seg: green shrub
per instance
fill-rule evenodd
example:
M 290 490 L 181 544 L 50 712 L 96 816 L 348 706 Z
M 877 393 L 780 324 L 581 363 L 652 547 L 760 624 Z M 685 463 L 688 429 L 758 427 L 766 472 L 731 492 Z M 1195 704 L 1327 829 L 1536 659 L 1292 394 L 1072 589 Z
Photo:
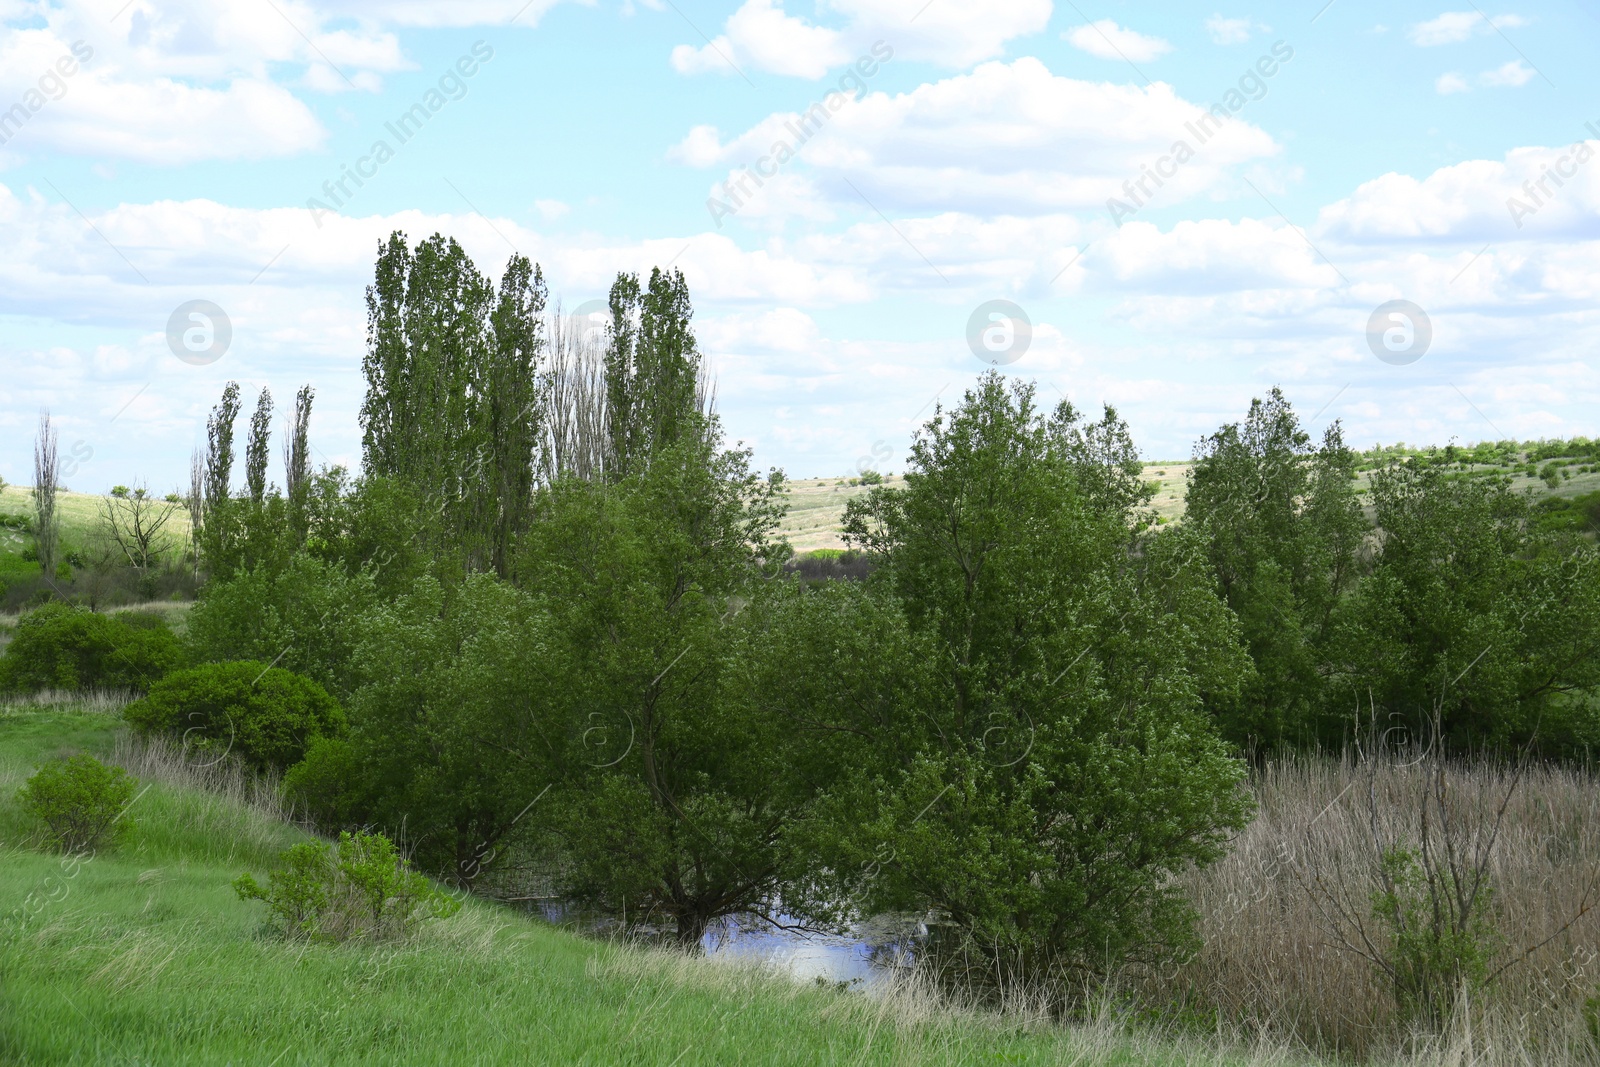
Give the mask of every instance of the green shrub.
M 359 821 L 366 810 L 359 784 L 359 762 L 353 746 L 342 738 L 316 737 L 308 745 L 305 757 L 286 772 L 283 782 L 284 793 L 297 812 L 307 815 L 320 827 L 327 829 L 350 825 Z
M 451 916 L 461 907 L 459 901 L 445 894 L 413 870 L 384 835 L 343 832 L 336 847 L 322 841 L 293 846 L 281 856 L 283 866 L 271 872 L 265 889 L 248 872 L 233 883 L 241 899 L 262 900 L 268 907 L 273 925 L 286 937 L 328 941 L 404 939 L 423 921 Z
M 130 820 L 122 817 L 138 783 L 120 767 L 110 767 L 85 753 L 42 766 L 19 790 L 18 799 L 24 811 L 37 818 L 46 826 L 52 843 L 71 855 L 89 852 L 102 843 L 111 844 L 130 827 Z
M 338 566 L 301 554 L 291 558 L 281 571 L 258 570 L 210 581 L 187 619 L 185 641 L 195 662 L 220 662 L 230 660 L 264 660 L 313 679 L 341 700 L 348 700 L 354 687 L 349 675 L 353 651 L 359 637 L 359 619 L 377 603 L 371 575 L 348 576 Z
M 0 690 L 29 691 L 44 689 L 124 688 L 145 689 L 181 664 L 184 658 L 180 644 L 166 626 L 132 625 L 117 616 L 105 615 L 54 602 L 38 608 L 21 617 L 14 638 L 0 659 Z
M 253 765 L 282 770 L 302 760 L 311 741 L 318 736 L 343 736 L 346 726 L 344 712 L 320 684 L 286 670 L 251 661 L 204 665 L 176 672 L 151 687 L 147 696 L 124 709 L 124 716 L 139 732 L 181 735 L 186 745 L 237 755 Z

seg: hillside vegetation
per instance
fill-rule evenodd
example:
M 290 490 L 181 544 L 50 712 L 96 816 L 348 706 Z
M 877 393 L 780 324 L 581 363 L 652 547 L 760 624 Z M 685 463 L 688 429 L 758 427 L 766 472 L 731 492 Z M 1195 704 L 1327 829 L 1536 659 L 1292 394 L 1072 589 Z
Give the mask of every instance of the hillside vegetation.
M 769 1064 L 1182 1064 L 1199 1049 L 1123 1037 L 1106 1028 L 1068 1029 L 1034 1020 L 945 1011 L 913 993 L 876 999 L 805 984 L 749 966 L 581 938 L 502 905 L 474 900 L 406 945 L 325 945 L 280 941 L 263 931 L 261 908 L 239 900 L 229 884 L 242 871 L 263 872 L 281 849 L 308 836 L 282 820 L 271 795 L 223 775 L 205 774 L 154 758 L 130 741 L 114 707 L 101 710 L 31 704 L 0 708 L 0 962 L 0 1062 L 19 1067 L 63 1063 L 96 1064 L 372 1065 L 620 1063 L 694 1065 Z M 135 832 L 117 853 L 72 858 L 24 849 L 29 833 L 11 797 L 36 762 L 77 749 L 116 758 L 146 779 L 129 813 Z M 1250 1062 L 1206 1052 L 1207 1063 Z

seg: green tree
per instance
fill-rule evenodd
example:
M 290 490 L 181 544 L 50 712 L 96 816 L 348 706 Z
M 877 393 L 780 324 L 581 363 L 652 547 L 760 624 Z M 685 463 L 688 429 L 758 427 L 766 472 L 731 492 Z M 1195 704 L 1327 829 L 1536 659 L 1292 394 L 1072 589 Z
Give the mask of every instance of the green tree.
M 1521 745 L 1538 735 L 1552 752 L 1581 750 L 1600 741 L 1600 729 L 1586 695 L 1600 682 L 1600 554 L 1579 533 L 1539 530 L 1526 497 L 1513 491 L 1507 478 L 1450 478 L 1440 469 L 1398 462 L 1374 473 L 1372 491 L 1382 547 L 1350 610 L 1340 684 L 1350 711 L 1369 702 L 1420 732 L 1438 704 L 1444 739 L 1454 750 Z
M 1328 700 L 1326 669 L 1339 606 L 1357 579 L 1358 550 L 1368 529 L 1353 488 L 1355 455 L 1345 447 L 1338 422 L 1331 425 L 1315 448 L 1280 390 L 1274 388 L 1265 400 L 1253 400 L 1244 424 L 1228 424 L 1196 445 L 1194 465 L 1190 469 L 1184 523 L 1199 532 L 1205 557 L 1216 573 L 1223 596 L 1240 621 L 1255 669 L 1234 706 L 1216 708 L 1225 735 L 1245 749 L 1288 741 L 1316 741 Z
M 1188 908 L 1174 887 L 1174 874 L 1214 859 L 1250 811 L 1241 773 L 1203 711 L 1204 693 L 1225 690 L 1248 668 L 1233 625 L 1203 570 L 1177 556 L 1163 573 L 1147 563 L 1171 555 L 1161 536 L 1139 534 L 1147 498 L 1127 433 L 1113 412 L 1088 427 L 1067 403 L 1048 416 L 1035 409 L 1033 387 L 989 373 L 952 412 L 938 412 L 915 440 L 904 489 L 878 488 L 847 511 L 847 536 L 870 550 L 906 617 L 906 638 L 885 649 L 884 671 L 901 675 L 912 700 L 890 712 L 883 697 L 838 702 L 824 713 L 858 738 L 856 771 L 830 789 L 801 834 L 821 858 L 797 905 L 829 921 L 841 918 L 840 900 L 853 912 L 935 911 L 958 935 L 943 957 L 1042 977 L 1155 955 L 1189 942 Z
M 351 702 L 351 749 L 359 774 L 343 803 L 405 838 L 420 866 L 468 886 L 493 867 L 506 839 L 559 775 L 566 719 L 572 712 L 573 679 L 549 620 L 532 597 L 487 575 L 472 575 L 448 589 L 429 576 L 371 616 L 356 659 L 366 680 Z M 345 755 L 330 749 L 324 758 L 337 762 Z
M 692 308 L 687 284 L 681 272 L 653 269 L 646 290 L 642 290 L 637 275 L 620 274 L 609 293 L 610 330 L 605 358 L 605 379 L 610 450 L 607 467 L 614 479 L 644 470 L 654 454 L 674 444 L 687 434 L 704 433 L 711 407 L 710 388 L 701 371 L 701 359 L 691 327 Z
M 208 443 L 204 459 L 203 496 L 201 507 L 199 550 L 201 559 L 208 570 L 215 574 L 226 574 L 238 565 L 238 536 L 239 524 L 231 489 L 235 425 L 240 409 L 239 385 L 231 381 L 225 385 L 220 401 L 208 418 L 207 429 Z
M 654 451 L 647 466 L 613 482 L 560 481 L 542 492 L 519 572 L 570 648 L 572 716 L 566 733 L 568 773 L 551 803 L 548 842 L 557 849 L 559 883 L 575 899 L 626 917 L 670 919 L 682 943 L 696 945 L 709 923 L 724 915 L 769 908 L 782 871 L 781 841 L 788 810 L 780 763 L 787 746 L 774 729 L 752 719 L 729 673 L 739 656 L 742 610 L 763 573 L 775 573 L 788 548 L 771 540 L 782 511 L 780 473 L 762 479 L 749 470 L 749 451 L 720 449 L 715 424 L 696 428 Z
M 497 291 L 456 242 L 435 234 L 412 250 L 398 231 L 380 249 L 373 285 L 368 288 L 368 350 L 363 367 L 368 387 L 362 410 L 364 468 L 369 476 L 393 478 L 430 503 L 429 527 L 437 548 L 457 554 L 463 568 L 507 573 L 513 539 L 526 523 L 539 435 L 538 365 L 542 350 L 546 287 L 538 267 L 521 256 L 512 256 Z

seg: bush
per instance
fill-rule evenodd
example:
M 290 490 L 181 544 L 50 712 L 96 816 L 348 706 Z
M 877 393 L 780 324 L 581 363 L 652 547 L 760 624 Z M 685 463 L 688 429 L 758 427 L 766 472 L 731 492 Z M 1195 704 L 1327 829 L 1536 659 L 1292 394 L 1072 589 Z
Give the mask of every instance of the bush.
M 70 854 L 88 853 L 102 842 L 111 843 L 129 828 L 130 820 L 120 817 L 133 797 L 137 782 L 120 767 L 110 767 L 85 753 L 42 766 L 19 790 L 18 799 L 24 810 L 45 824 L 53 844 Z
M 252 765 L 282 770 L 301 760 L 314 737 L 344 735 L 346 724 L 344 712 L 320 684 L 286 670 L 250 660 L 201 666 L 176 672 L 152 687 L 146 697 L 129 705 L 123 714 L 139 732 L 181 734 L 185 744 L 236 754 Z
M 117 616 L 100 614 L 62 604 L 47 604 L 25 615 L 18 623 L 16 634 L 0 661 L 0 690 L 28 691 L 42 689 L 124 688 L 145 689 L 184 663 L 182 648 L 164 623 L 155 626 L 142 620 L 135 625 Z
M 293 557 L 280 572 L 263 568 L 208 583 L 202 596 L 188 616 L 185 640 L 195 661 L 265 660 L 312 679 L 343 700 L 348 700 L 353 689 L 350 670 L 353 651 L 359 635 L 359 618 L 373 607 L 376 601 L 371 575 L 348 576 L 338 567 L 303 554 Z
M 288 770 L 283 781 L 283 794 L 296 810 L 308 816 L 317 826 L 327 829 L 350 825 L 360 820 L 365 808 L 358 781 L 360 768 L 355 750 L 349 742 L 341 738 L 316 737 L 307 746 L 305 758 Z
M 383 834 L 341 833 L 337 848 L 323 841 L 292 846 L 280 857 L 284 866 L 269 873 L 269 886 L 263 889 L 248 872 L 233 882 L 239 898 L 260 900 L 267 904 L 273 925 L 286 937 L 328 941 L 404 939 L 423 921 L 452 916 L 461 904 L 430 884 L 421 874 L 415 873 Z

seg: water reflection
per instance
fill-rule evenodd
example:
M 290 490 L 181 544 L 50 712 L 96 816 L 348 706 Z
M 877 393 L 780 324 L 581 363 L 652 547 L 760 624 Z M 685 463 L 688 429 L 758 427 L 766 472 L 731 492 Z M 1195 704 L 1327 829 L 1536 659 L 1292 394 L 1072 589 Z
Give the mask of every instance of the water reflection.
M 917 946 L 927 934 L 926 924 L 913 917 L 881 916 L 858 923 L 845 935 L 778 928 L 753 916 L 735 916 L 712 925 L 702 940 L 702 948 L 710 960 L 760 961 L 803 982 L 821 981 L 869 993 L 882 992 L 912 967 Z M 596 937 L 614 937 L 623 933 L 622 925 L 610 917 L 592 915 L 571 906 L 547 901 L 537 905 L 546 920 Z M 626 934 L 633 938 L 666 943 L 675 941 L 671 928 L 631 923 Z M 798 925 L 798 921 L 784 915 L 777 920 L 786 927 Z

